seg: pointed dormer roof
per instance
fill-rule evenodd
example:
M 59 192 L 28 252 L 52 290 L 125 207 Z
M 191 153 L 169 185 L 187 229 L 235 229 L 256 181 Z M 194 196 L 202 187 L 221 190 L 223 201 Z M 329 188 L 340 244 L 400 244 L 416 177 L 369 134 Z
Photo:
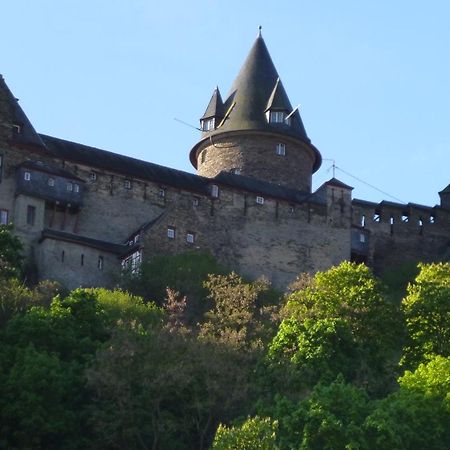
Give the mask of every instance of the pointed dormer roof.
M 275 86 L 271 94 L 267 104 L 266 111 L 271 110 L 279 110 L 291 112 L 291 108 L 289 100 L 279 77 L 276 82 Z
M 0 75 L 0 101 L 3 100 L 7 103 L 7 110 L 9 110 L 8 117 L 1 117 L 0 119 L 1 125 L 12 128 L 18 132 L 12 133 L 13 137 L 12 142 L 18 144 L 29 145 L 40 148 L 45 149 L 46 147 L 44 143 L 34 128 L 19 104 L 17 99 L 13 94 L 7 85 L 2 75 Z
M 224 104 L 218 87 L 217 86 L 213 93 L 209 103 L 204 114 L 201 119 L 202 120 L 214 117 L 224 117 Z

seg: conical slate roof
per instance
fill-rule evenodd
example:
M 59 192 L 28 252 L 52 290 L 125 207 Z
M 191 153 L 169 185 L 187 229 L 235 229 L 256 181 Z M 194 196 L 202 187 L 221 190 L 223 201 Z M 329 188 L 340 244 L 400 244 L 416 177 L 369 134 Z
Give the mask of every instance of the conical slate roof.
M 293 109 L 282 84 L 279 80 L 279 76 L 271 58 L 263 38 L 259 35 L 252 47 L 240 71 L 233 84 L 225 104 L 225 112 L 232 108 L 221 127 L 215 130 L 211 134 L 229 131 L 260 130 L 280 132 L 300 139 L 308 143 L 311 142 L 308 138 L 298 111 L 291 116 L 291 124 L 268 124 L 265 113 L 272 102 L 274 109 L 283 109 L 289 114 Z
M 224 110 L 224 106 L 222 98 L 218 87 L 217 86 L 213 93 L 210 101 L 204 114 L 201 119 L 201 120 L 210 118 L 214 117 L 218 117 L 222 118 L 225 112 Z
M 203 139 L 226 132 L 257 131 L 281 134 L 298 139 L 311 146 L 316 156 L 313 170 L 316 171 L 320 167 L 321 161 L 320 153 L 312 144 L 307 135 L 298 108 L 294 111 L 262 37 L 259 33 L 239 73 L 234 82 L 227 98 L 223 103 L 223 120 L 216 124 L 216 128 L 202 133 L 202 140 L 191 149 L 190 158 L 192 163 L 196 168 L 196 150 Z M 291 114 L 289 123 L 269 123 L 266 114 L 268 110 L 283 111 L 287 114 Z M 217 109 L 219 95 L 216 90 L 202 119 L 211 118 Z

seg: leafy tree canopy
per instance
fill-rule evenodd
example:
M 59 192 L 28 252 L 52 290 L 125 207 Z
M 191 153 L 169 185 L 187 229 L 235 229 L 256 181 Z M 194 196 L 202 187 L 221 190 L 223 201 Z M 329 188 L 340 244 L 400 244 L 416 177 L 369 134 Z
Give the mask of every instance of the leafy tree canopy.
M 402 361 L 404 367 L 414 369 L 419 364 L 430 359 L 435 355 L 450 356 L 450 263 L 439 263 L 437 264 L 419 264 L 420 272 L 414 283 L 408 286 L 408 294 L 403 301 L 402 306 L 406 321 L 407 335 L 407 343 L 404 349 L 404 355 Z

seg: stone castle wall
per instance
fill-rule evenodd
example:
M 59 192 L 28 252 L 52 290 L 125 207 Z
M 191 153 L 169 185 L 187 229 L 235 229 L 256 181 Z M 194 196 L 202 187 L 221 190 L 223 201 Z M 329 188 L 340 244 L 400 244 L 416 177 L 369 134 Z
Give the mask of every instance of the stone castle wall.
M 353 208 L 352 223 L 366 232 L 368 237 L 368 245 L 367 262 L 378 272 L 388 268 L 397 266 L 407 262 L 427 262 L 443 260 L 448 260 L 450 256 L 450 210 L 438 207 L 432 208 L 410 205 L 398 205 L 387 202 L 379 204 L 364 202 L 354 201 Z
M 312 170 L 315 156 L 311 149 L 306 145 L 297 140 L 284 136 L 251 133 L 235 135 L 231 133 L 224 133 L 203 142 L 197 151 L 198 158 L 197 162 L 198 174 L 207 177 L 214 177 L 222 171 L 228 172 L 238 169 L 242 175 L 251 177 L 302 191 L 311 192 Z M 285 155 L 276 155 L 277 144 L 283 144 L 285 148 Z

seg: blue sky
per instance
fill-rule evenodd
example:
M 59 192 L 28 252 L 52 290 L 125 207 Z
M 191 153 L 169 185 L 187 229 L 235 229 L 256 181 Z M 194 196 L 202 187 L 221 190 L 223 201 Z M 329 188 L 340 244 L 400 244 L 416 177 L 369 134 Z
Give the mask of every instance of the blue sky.
M 199 132 L 173 120 L 177 118 L 197 126 L 216 84 L 225 96 L 257 35 L 258 26 L 262 25 L 265 40 L 292 104 L 298 104 L 308 135 L 326 160 L 314 178 L 315 188 L 332 176 L 331 159 L 345 172 L 337 170 L 336 177 L 355 187 L 354 197 L 375 201 L 393 200 L 388 194 L 402 201 L 433 205 L 439 202 L 437 192 L 450 184 L 450 26 L 450 2 L 443 0 L 420 1 L 416 0 L 287 0 L 283 2 L 202 0 L 159 2 L 148 0 L 13 0 L 2 4 L 2 26 L 0 30 L 0 70 L 30 119 L 39 132 L 117 152 L 187 171 L 194 171 L 188 160 L 189 151 L 199 138 Z M 349 174 L 379 188 L 384 194 L 347 175 Z

